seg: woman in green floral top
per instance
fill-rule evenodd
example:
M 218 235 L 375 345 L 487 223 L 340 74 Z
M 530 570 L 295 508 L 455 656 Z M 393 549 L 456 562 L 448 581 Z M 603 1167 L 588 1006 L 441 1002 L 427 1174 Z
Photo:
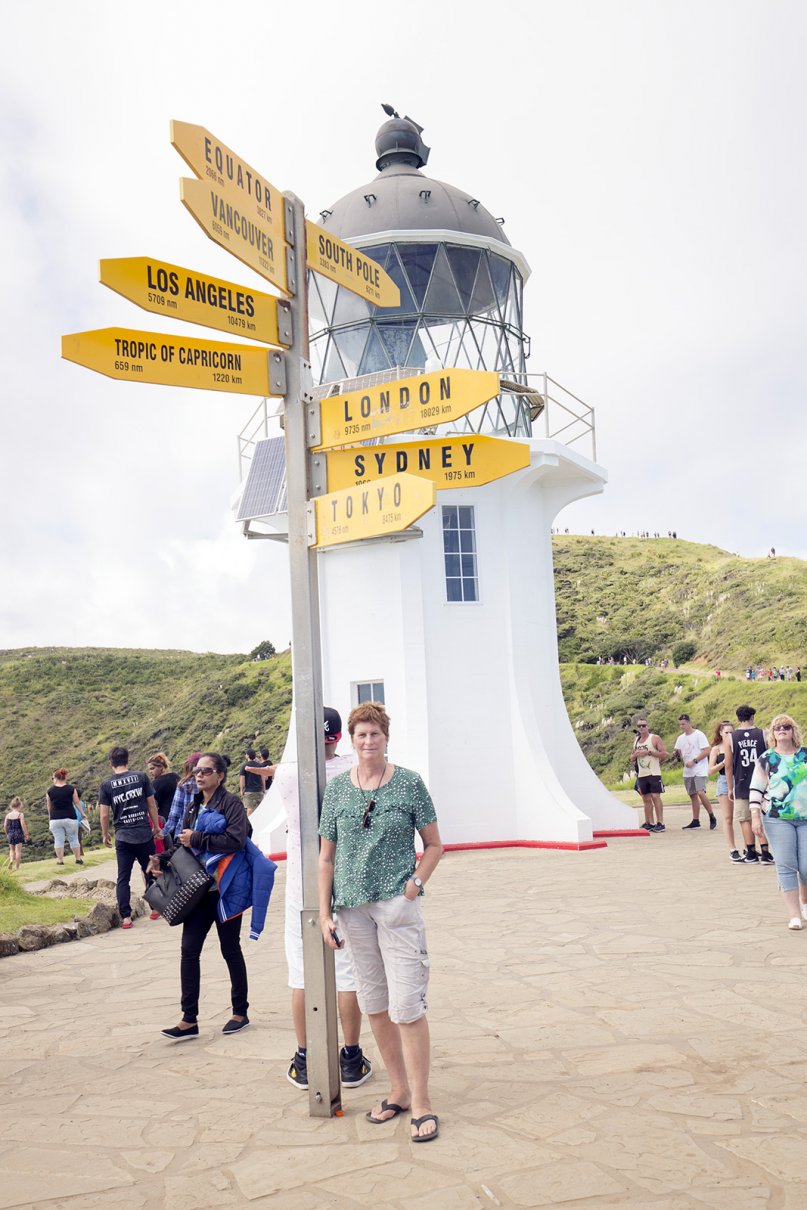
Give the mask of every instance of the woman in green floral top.
M 772 721 L 768 735 L 769 747 L 757 761 L 751 783 L 749 798 L 753 833 L 761 838 L 766 835 L 775 860 L 779 883 L 789 916 L 788 928 L 800 931 L 807 916 L 807 904 L 800 904 L 799 882 L 803 893 L 807 892 L 807 750 L 802 745 L 801 729 L 789 715 L 779 713 Z
M 411 1141 L 424 1142 L 436 1140 L 440 1123 L 431 1110 L 428 1088 L 430 1049 L 426 997 L 429 975 L 429 962 L 421 905 L 424 888 L 443 853 L 433 803 L 419 774 L 386 762 L 390 718 L 380 703 L 364 703 L 352 711 L 347 726 L 359 762 L 349 771 L 333 779 L 326 788 L 320 825 L 321 844 L 319 868 L 320 916 L 324 941 L 333 949 L 347 942 L 358 989 L 359 1004 L 368 1017 L 390 1081 L 390 1095 L 372 1108 L 366 1119 L 380 1125 L 411 1109 Z M 425 847 L 420 862 L 416 865 L 415 832 L 419 833 Z

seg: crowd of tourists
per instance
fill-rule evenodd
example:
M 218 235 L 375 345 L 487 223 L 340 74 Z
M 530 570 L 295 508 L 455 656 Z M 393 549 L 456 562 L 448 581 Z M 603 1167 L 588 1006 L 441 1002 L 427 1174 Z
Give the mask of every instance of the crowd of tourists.
M 690 800 L 692 816 L 683 829 L 691 832 L 701 828 L 701 811 L 705 811 L 710 831 L 718 827 L 718 810 L 730 861 L 735 864 L 774 864 L 791 930 L 801 930 L 807 918 L 807 755 L 799 725 L 791 716 L 780 712 L 772 720 L 766 732 L 755 725 L 755 708 L 743 704 L 736 709 L 736 723 L 724 719 L 716 722 L 711 742 L 703 731 L 694 727 L 688 713 L 678 717 L 681 730 L 669 754 L 661 736 L 651 731 L 646 718 L 638 719 L 630 757 L 636 774 L 635 788 L 642 798 L 644 817 L 641 827 L 649 833 L 666 832 L 662 799 L 665 789 L 662 774 L 662 764 L 673 759 L 683 765 L 684 788 Z M 716 777 L 717 812 L 707 794 L 707 778 Z M 742 852 L 737 840 L 737 828 L 742 839 Z

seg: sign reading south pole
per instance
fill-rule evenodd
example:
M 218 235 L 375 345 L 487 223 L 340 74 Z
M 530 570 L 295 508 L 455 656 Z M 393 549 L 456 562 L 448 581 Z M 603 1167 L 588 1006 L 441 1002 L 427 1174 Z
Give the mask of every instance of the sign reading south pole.
M 272 345 L 287 347 L 291 344 L 291 321 L 289 304 L 285 300 L 199 272 L 147 257 L 101 259 L 99 276 L 102 283 L 145 310 L 246 337 Z
M 366 486 L 350 488 L 317 497 L 313 502 L 316 519 L 316 547 L 323 547 L 398 532 L 410 526 L 435 504 L 436 490 L 433 482 L 407 474 L 396 474 Z
M 396 307 L 400 305 L 400 290 L 393 280 L 375 261 L 347 243 L 310 221 L 306 220 L 306 246 L 308 267 L 379 307 Z
M 114 379 L 154 384 L 196 388 L 262 396 L 283 394 L 282 390 L 271 389 L 269 369 L 269 351 L 253 346 L 193 339 L 157 333 L 119 328 L 107 328 L 62 336 L 62 357 Z
M 406 473 L 430 479 L 439 490 L 480 486 L 526 468 L 530 463 L 530 447 L 525 443 L 483 435 L 469 434 L 438 439 L 333 450 L 326 454 L 328 489 L 334 491 L 370 482 L 398 473 Z
M 321 401 L 321 441 L 313 449 L 322 450 L 384 436 L 437 426 L 458 419 L 498 395 L 500 388 L 499 373 L 461 369 L 443 369 L 407 379 L 396 380 L 339 396 L 327 397 Z

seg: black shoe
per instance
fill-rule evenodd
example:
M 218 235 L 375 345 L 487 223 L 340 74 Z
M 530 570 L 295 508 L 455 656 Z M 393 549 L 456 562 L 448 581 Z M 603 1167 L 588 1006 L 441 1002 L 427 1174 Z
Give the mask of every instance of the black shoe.
M 242 1031 L 250 1025 L 250 1020 L 246 1016 L 242 1019 L 232 1018 L 223 1026 L 222 1033 L 226 1036 L 233 1035 Z
M 293 1057 L 287 1072 L 287 1078 L 292 1084 L 301 1089 L 308 1089 L 307 1068 L 306 1056 L 301 1055 L 298 1050 Z
M 755 850 L 746 849 L 743 861 L 746 863 L 759 863 L 760 857 Z
M 717 818 L 714 812 L 709 814 L 710 823 L 709 824 L 710 830 L 714 830 L 717 825 Z
M 181 1042 L 199 1037 L 199 1031 L 198 1024 L 194 1024 L 183 1029 L 178 1026 L 164 1029 L 161 1031 L 163 1036 L 175 1042 Z
M 360 1049 L 357 1056 L 353 1058 L 347 1056 L 345 1048 L 340 1050 L 340 1072 L 341 1082 L 345 1087 L 352 1088 L 358 1087 L 371 1078 L 373 1073 L 371 1064 Z
M 683 826 L 682 830 L 686 830 L 700 828 L 700 821 L 694 819 L 688 824 Z
M 772 854 L 768 851 L 763 851 L 760 855 L 759 859 L 763 863 L 774 863 L 775 860 Z
M 638 826 L 642 829 L 649 831 L 654 827 L 646 821 L 642 821 Z
M 729 858 L 731 862 L 736 863 L 743 863 L 744 859 L 741 855 L 738 850 L 732 850 L 729 854 Z
M 667 827 L 662 823 L 656 823 L 654 830 L 658 833 L 665 832 Z

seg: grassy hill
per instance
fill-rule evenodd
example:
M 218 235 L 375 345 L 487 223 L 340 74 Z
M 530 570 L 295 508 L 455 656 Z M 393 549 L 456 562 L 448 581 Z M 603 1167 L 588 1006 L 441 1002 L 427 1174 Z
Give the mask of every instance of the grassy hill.
M 562 683 L 569 712 L 581 745 L 596 772 L 609 784 L 619 784 L 632 739 L 630 727 L 639 712 L 647 712 L 652 727 L 670 743 L 678 732 L 677 717 L 684 709 L 705 732 L 747 699 L 758 708 L 761 723 L 783 708 L 807 722 L 807 684 L 781 682 L 746 684 L 741 675 L 747 663 L 801 666 L 805 654 L 802 643 L 807 602 L 807 564 L 795 559 L 745 560 L 713 547 L 679 541 L 557 536 L 553 544 Z M 63 763 L 88 800 L 95 802 L 110 746 L 119 742 L 129 746 L 133 767 L 144 767 L 148 754 L 166 750 L 177 767 L 194 748 L 226 751 L 237 765 L 245 742 L 265 743 L 277 758 L 285 741 L 291 698 L 290 653 L 255 662 L 245 655 L 198 654 L 175 651 L 34 648 L 0 652 L 0 805 L 18 793 L 29 803 L 28 826 L 42 849 L 50 843 L 43 801 L 52 770 Z M 657 663 L 684 640 L 692 643 L 694 659 L 682 669 L 659 670 Z M 639 664 L 598 666 L 595 659 L 626 654 Z M 716 666 L 725 674 L 719 682 L 711 673 Z
M 553 538 L 560 660 L 567 662 L 596 662 L 597 657 L 637 659 L 671 657 L 674 644 L 688 639 L 696 645 L 696 661 L 712 667 L 743 669 L 749 664 L 797 666 L 805 659 L 805 613 L 807 609 L 807 562 L 792 558 L 747 560 L 714 547 L 670 539 L 649 539 L 561 536 Z
M 273 758 L 279 758 L 286 738 L 291 698 L 291 665 L 289 652 L 253 663 L 246 655 L 195 654 L 186 652 L 112 649 L 40 649 L 0 652 L 0 803 L 5 804 L 18 793 L 30 804 L 26 820 L 36 842 L 48 839 L 44 800 L 53 769 L 63 764 L 86 798 L 96 802 L 100 781 L 108 772 L 106 756 L 111 746 L 122 743 L 129 748 L 132 767 L 143 768 L 150 753 L 164 749 L 178 768 L 189 752 L 205 748 L 228 753 L 237 768 L 244 743 L 266 744 Z

